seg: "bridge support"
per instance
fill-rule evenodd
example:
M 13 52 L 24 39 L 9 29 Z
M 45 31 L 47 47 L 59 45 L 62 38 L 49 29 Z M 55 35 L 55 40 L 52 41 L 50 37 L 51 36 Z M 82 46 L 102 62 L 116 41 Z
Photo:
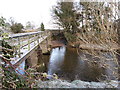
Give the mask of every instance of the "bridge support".
M 42 48 L 42 53 L 45 54 L 49 54 L 51 49 L 50 45 L 51 41 L 51 38 L 47 38 L 40 44 L 41 50 Z
M 30 56 L 26 59 L 26 63 L 24 64 L 26 64 L 26 68 L 38 66 L 37 65 L 40 59 L 42 54 L 42 51 L 39 44 L 38 47 L 30 54 L 32 55 L 28 55 Z
M 39 64 L 42 62 L 43 63 L 44 62 L 42 56 L 44 54 L 50 54 L 50 50 L 51 48 L 49 46 L 51 42 L 51 38 L 49 38 L 51 37 L 47 38 L 37 46 L 37 48 L 31 53 L 30 53 L 26 59 L 26 68 L 38 66 L 36 65 Z

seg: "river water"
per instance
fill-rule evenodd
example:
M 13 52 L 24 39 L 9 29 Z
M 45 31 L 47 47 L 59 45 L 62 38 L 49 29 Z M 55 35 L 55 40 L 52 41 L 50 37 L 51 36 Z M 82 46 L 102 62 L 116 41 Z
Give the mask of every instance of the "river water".
M 107 59 L 111 59 L 106 62 L 110 67 L 111 68 L 104 68 L 102 67 L 103 61 L 102 63 L 103 59 L 102 57 L 102 60 L 99 60 L 99 58 L 94 57 L 91 55 L 87 54 L 81 50 L 79 53 L 79 55 L 76 48 L 59 47 L 57 48 L 53 48 L 51 52 L 50 56 L 43 56 L 44 58 L 45 63 L 44 67 L 44 71 L 48 73 L 49 75 L 53 75 L 54 73 L 57 74 L 60 79 L 68 80 L 72 81 L 73 80 L 79 79 L 85 81 L 97 81 L 107 79 L 111 79 L 115 80 L 116 78 L 116 76 L 112 74 L 114 73 L 112 71 L 116 72 L 118 71 L 113 68 L 114 67 L 118 67 L 114 64 L 116 63 L 111 62 L 111 61 L 113 58 L 111 54 L 109 53 L 104 53 L 103 57 L 104 56 Z M 89 61 L 94 59 L 93 58 L 97 60 L 98 61 L 99 61 L 98 63 L 94 62 L 90 63 Z M 46 59 L 48 60 L 45 60 Z M 108 77 L 105 77 L 106 76 Z
M 99 58 L 93 55 L 86 53 L 86 50 L 82 50 L 78 52 L 76 48 L 72 48 L 63 46 L 64 47 L 53 48 L 51 51 L 50 56 L 48 55 L 44 55 L 43 54 L 42 59 L 40 59 L 38 63 L 40 67 L 38 68 L 37 68 L 39 72 L 46 72 L 50 75 L 57 74 L 60 79 L 67 80 L 71 81 L 76 80 L 90 81 L 94 81 L 98 82 L 100 80 L 117 80 L 118 74 L 118 67 L 115 61 L 114 60 L 113 54 L 109 52 L 102 52 L 98 54 L 101 56 L 103 56 Z M 23 62 L 20 66 L 21 69 L 17 68 L 17 70 L 20 72 L 18 73 L 24 74 L 25 62 Z

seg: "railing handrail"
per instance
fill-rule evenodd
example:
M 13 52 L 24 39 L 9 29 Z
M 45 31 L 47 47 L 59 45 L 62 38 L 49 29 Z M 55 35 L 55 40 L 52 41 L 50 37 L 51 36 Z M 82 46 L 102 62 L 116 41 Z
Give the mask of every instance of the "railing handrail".
M 39 44 L 39 42 L 40 38 L 45 39 L 42 37 L 47 36 L 49 36 L 50 32 L 49 34 L 49 31 L 45 30 L 47 31 L 42 31 L 32 32 L 26 33 L 12 34 L 8 36 L 8 39 L 4 39 L 12 45 L 15 46 L 14 49 L 15 53 L 18 53 L 15 55 L 19 55 L 20 58 L 21 56 L 21 49 L 27 45 L 28 45 L 27 49 L 28 47 L 28 51 L 32 48 L 30 47 L 31 45 L 29 44 L 33 43 L 34 45 Z
M 43 32 L 45 31 L 39 31 L 35 32 L 31 32 L 25 33 L 13 34 L 9 35 L 9 38 L 15 38 L 22 37 L 30 35 L 38 34 Z

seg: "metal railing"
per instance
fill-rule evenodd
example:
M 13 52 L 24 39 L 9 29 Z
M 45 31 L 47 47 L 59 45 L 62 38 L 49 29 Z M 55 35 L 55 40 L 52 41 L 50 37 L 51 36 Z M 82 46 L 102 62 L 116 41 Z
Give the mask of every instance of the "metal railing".
M 14 47 L 14 56 L 18 55 L 20 59 L 21 55 L 21 49 L 25 47 L 29 50 L 31 49 L 30 44 L 33 43 L 34 43 L 34 45 L 41 43 L 40 42 L 39 43 L 40 39 L 44 39 L 44 37 L 46 37 L 50 35 L 50 32 L 48 31 L 40 31 L 36 32 L 32 32 L 26 33 L 15 34 L 9 35 L 9 38 L 4 40 L 10 44 L 10 45 Z

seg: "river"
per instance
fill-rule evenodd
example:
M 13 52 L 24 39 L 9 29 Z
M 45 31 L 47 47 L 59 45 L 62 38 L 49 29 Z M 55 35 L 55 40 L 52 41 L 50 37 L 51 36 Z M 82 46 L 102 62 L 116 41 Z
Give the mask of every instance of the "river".
M 95 81 L 97 82 L 101 80 L 117 80 L 117 77 L 116 79 L 118 72 L 118 67 L 115 61 L 114 60 L 113 54 L 109 52 L 101 52 L 100 51 L 99 56 L 103 56 L 99 58 L 93 55 L 86 53 L 86 50 L 80 50 L 78 54 L 77 48 L 73 48 L 62 46 L 64 47 L 60 47 L 54 48 L 52 49 L 50 55 L 44 55 L 43 54 L 42 59 L 40 59 L 38 63 L 40 66 L 40 67 L 36 69 L 40 72 L 46 72 L 50 75 L 57 74 L 60 79 L 65 80 L 71 81 L 75 80 L 90 81 Z M 25 66 L 25 62 L 24 62 L 19 66 L 23 68 L 22 70 L 18 68 L 16 69 L 22 74 L 24 74 L 24 70 L 23 72 Z
M 112 74 L 114 73 L 111 71 L 116 71 L 116 72 L 118 71 L 113 68 L 113 67 L 117 67 L 111 60 L 113 59 L 112 55 L 109 53 L 104 53 L 103 57 L 104 56 L 107 59 L 111 58 L 110 59 L 110 61 L 107 61 L 106 64 L 107 64 L 112 68 L 108 69 L 110 68 L 104 68 L 101 66 L 103 63 L 103 58 L 101 59 L 94 57 L 93 56 L 86 53 L 81 50 L 79 53 L 79 55 L 76 48 L 64 47 L 60 47 L 56 48 L 53 48 L 49 57 L 47 56 L 42 56 L 44 57 L 48 57 L 45 59 L 50 59 L 48 60 L 44 60 L 46 61 L 44 67 L 45 72 L 46 72 L 50 75 L 57 74 L 60 79 L 69 80 L 71 81 L 81 79 L 79 80 L 88 81 L 97 81 L 107 79 L 111 79 L 115 80 L 116 78 L 116 76 Z M 98 64 L 97 62 L 93 62 L 91 63 L 87 61 L 93 60 L 93 59 L 98 61 Z M 107 78 L 105 77 L 107 74 Z

